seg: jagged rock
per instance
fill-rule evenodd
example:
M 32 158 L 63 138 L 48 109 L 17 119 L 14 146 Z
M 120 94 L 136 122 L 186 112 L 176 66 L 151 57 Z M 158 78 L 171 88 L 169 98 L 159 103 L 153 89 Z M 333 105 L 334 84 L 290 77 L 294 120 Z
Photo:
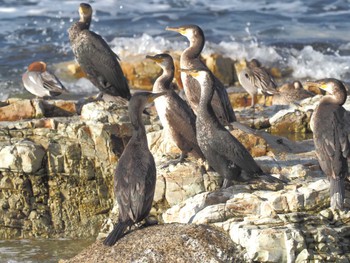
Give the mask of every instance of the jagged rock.
M 99 240 L 95 243 L 73 258 L 68 260 L 60 260 L 59 263 L 90 262 L 180 262 L 240 262 L 244 262 L 242 257 L 233 243 L 225 233 L 217 228 L 206 225 L 193 225 L 171 224 L 161 225 L 148 227 L 134 231 L 121 239 L 112 247 L 104 246 Z

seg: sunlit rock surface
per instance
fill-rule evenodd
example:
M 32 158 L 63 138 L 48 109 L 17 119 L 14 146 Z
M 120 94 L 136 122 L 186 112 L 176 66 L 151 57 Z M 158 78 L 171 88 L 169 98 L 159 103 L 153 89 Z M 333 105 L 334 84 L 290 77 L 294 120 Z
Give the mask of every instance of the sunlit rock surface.
M 219 189 L 223 179 L 213 171 L 209 170 L 206 162 L 189 157 L 185 163 L 160 168 L 167 162 L 178 157 L 180 152 L 164 133 L 153 108 L 149 109 L 150 115 L 143 115 L 150 149 L 154 155 L 157 166 L 157 182 L 154 203 L 151 214 L 157 218 L 159 223 L 211 224 L 221 228 L 229 235 L 243 262 L 302 262 L 309 260 L 348 262 L 350 252 L 349 233 L 350 213 L 329 210 L 329 184 L 320 169 L 315 155 L 312 140 L 294 142 L 283 137 L 248 128 L 252 122 L 269 127 L 276 126 L 290 114 L 298 116 L 299 112 L 311 113 L 320 97 L 301 102 L 301 107 L 287 106 L 258 107 L 252 119 L 252 109 L 244 108 L 238 110 L 238 118 L 248 125 L 235 124 L 231 131 L 252 153 L 263 170 L 281 179 L 290 181 L 286 184 L 267 184 L 258 180 L 250 183 L 238 183 L 227 189 Z M 63 105 L 63 102 L 44 102 L 39 100 L 44 114 L 56 114 L 61 117 L 31 117 L 18 121 L 0 122 L 0 238 L 37 237 L 83 237 L 98 236 L 104 238 L 119 214 L 113 198 L 113 174 L 119 158 L 131 135 L 131 127 L 127 113 L 127 105 L 102 101 L 87 103 L 76 107 L 77 103 L 73 101 L 64 113 L 46 105 Z M 130 234 L 141 237 L 147 228 Z M 107 253 L 104 247 L 98 248 L 98 242 L 93 248 Z M 139 249 L 145 251 L 149 244 L 145 243 Z M 303 126 L 307 127 L 309 119 L 305 117 Z M 288 117 L 292 124 L 298 120 Z M 348 191 L 345 202 L 349 203 Z M 79 109 L 79 115 L 73 110 Z

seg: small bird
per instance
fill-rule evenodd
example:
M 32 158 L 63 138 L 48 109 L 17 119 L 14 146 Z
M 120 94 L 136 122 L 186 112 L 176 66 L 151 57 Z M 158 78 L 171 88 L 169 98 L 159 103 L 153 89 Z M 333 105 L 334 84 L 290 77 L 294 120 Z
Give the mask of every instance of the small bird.
M 193 151 L 197 157 L 205 159 L 197 143 L 195 123 L 196 117 L 192 110 L 189 106 L 175 91 L 173 83 L 174 73 L 175 68 L 172 57 L 168 54 L 158 54 L 154 56 L 147 56 L 145 57 L 156 62 L 163 70 L 162 75 L 158 77 L 153 86 L 153 93 L 162 92 L 166 92 L 165 95 L 155 99 L 155 106 L 159 117 L 165 131 L 170 135 L 172 139 L 181 151 L 181 157 L 174 163 L 183 162 L 189 152 Z
M 41 61 L 37 61 L 32 63 L 28 66 L 27 71 L 23 74 L 22 78 L 23 84 L 27 91 L 40 98 L 57 96 L 63 93 L 68 93 L 68 91 L 59 80 L 55 75 L 47 71 L 47 64 Z
M 189 47 L 185 49 L 181 55 L 180 62 L 180 69 L 201 69 L 209 71 L 208 67 L 201 61 L 200 55 L 205 43 L 204 33 L 200 27 L 196 25 L 184 25 L 177 27 L 167 27 L 166 30 L 177 32 L 186 37 L 190 43 Z M 213 74 L 214 78 L 215 92 L 211 103 L 214 111 L 219 120 L 223 125 L 227 125 L 232 122 L 236 121 L 236 117 L 229 99 L 227 91 L 223 84 Z M 198 82 L 185 72 L 181 72 L 181 78 L 187 101 L 196 115 L 200 96 L 200 88 Z
M 311 118 L 310 126 L 313 132 L 313 138 L 317 157 L 321 168 L 330 181 L 330 205 L 332 209 L 336 208 L 342 210 L 344 206 L 345 186 L 345 179 L 348 175 L 348 165 L 347 160 L 350 156 L 350 143 L 349 139 L 350 129 L 350 112 L 346 111 L 343 106 L 347 98 L 346 88 L 342 82 L 333 78 L 327 78 L 312 83 L 330 94 L 322 97 Z
M 278 179 L 264 173 L 247 150 L 220 122 L 214 113 L 211 103 L 215 88 L 214 84 L 215 80 L 211 72 L 199 69 L 199 70 L 194 69 L 191 70 L 181 69 L 181 71 L 185 71 L 197 80 L 200 85 L 201 89 L 200 99 L 197 111 L 196 127 L 197 131 L 197 137 L 198 143 L 205 157 L 212 168 L 224 178 L 222 188 L 226 188 L 232 185 L 232 181 L 242 181 L 241 172 L 245 171 L 251 179 L 256 178 L 263 178 L 271 182 L 272 182 Z
M 295 81 L 292 83 L 288 83 L 279 88 L 277 93 L 273 95 L 272 104 L 275 105 L 285 105 L 296 104 L 298 100 L 302 100 L 306 98 L 313 97 L 315 94 L 304 89 L 300 81 Z
M 114 191 L 118 205 L 119 213 L 119 220 L 112 231 L 104 241 L 104 245 L 111 246 L 115 244 L 123 235 L 126 228 L 131 226 L 141 221 L 147 217 L 151 209 L 154 196 L 156 180 L 156 168 L 153 156 L 148 147 L 145 127 L 142 121 L 142 113 L 147 103 L 151 102 L 156 98 L 165 94 L 163 93 L 138 92 L 131 97 L 128 108 L 130 120 L 133 128 L 132 136 L 125 148 L 119 160 L 114 177 Z
M 91 22 L 92 12 L 92 8 L 89 4 L 81 3 L 79 8 L 80 20 L 74 23 L 68 30 L 71 47 L 76 59 L 82 70 L 86 73 L 87 77 L 101 92 L 114 96 L 118 96 L 129 100 L 131 96 L 127 80 L 118 61 L 121 59 L 114 53 L 102 37 L 94 32 L 89 30 Z
M 276 90 L 276 84 L 274 80 L 270 74 L 263 68 L 258 60 L 253 59 L 247 63 L 247 67 L 241 71 L 238 75 L 239 82 L 242 86 L 252 97 L 251 106 L 252 108 L 255 105 L 254 98 L 258 91 L 264 95 L 264 107 L 266 103 L 266 96 L 270 96 L 275 94 L 279 91 Z

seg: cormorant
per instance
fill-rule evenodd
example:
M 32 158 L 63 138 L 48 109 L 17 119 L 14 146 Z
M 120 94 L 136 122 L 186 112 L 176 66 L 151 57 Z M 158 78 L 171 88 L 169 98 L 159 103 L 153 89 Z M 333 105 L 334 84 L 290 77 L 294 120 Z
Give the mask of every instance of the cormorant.
M 331 208 L 343 209 L 345 190 L 344 181 L 348 174 L 348 168 L 347 159 L 350 155 L 349 128 L 350 122 L 349 113 L 342 106 L 345 102 L 347 98 L 347 94 L 346 89 L 341 81 L 331 78 L 320 80 L 313 83 L 318 85 L 318 87 L 328 92 L 331 95 L 325 95 L 320 101 L 313 114 L 312 115 L 310 125 L 313 132 L 313 138 L 317 157 L 322 170 L 330 180 L 330 200 Z
M 162 74 L 155 82 L 153 86 L 153 92 L 166 92 L 166 95 L 160 97 L 155 100 L 155 106 L 159 117 L 165 131 L 169 133 L 171 137 L 181 151 L 181 155 L 178 162 L 182 162 L 189 152 L 193 151 L 197 157 L 204 158 L 203 154 L 200 149 L 197 142 L 196 136 L 195 123 L 196 117 L 192 110 L 188 105 L 175 91 L 172 83 L 174 76 L 174 65 L 172 57 L 168 54 L 158 54 L 154 56 L 145 56 L 148 58 L 156 62 L 163 70 Z
M 315 95 L 311 92 L 304 89 L 300 81 L 295 81 L 292 83 L 288 83 L 280 88 L 279 88 L 277 93 L 273 95 L 272 104 L 275 105 L 285 105 L 294 104 L 298 101 L 307 98 L 314 96 Z
M 119 160 L 114 177 L 114 192 L 118 203 L 119 215 L 119 220 L 112 231 L 103 242 L 105 245 L 110 246 L 114 245 L 118 239 L 122 237 L 126 228 L 145 219 L 148 216 L 151 209 L 154 195 L 156 180 L 156 169 L 154 159 L 148 147 L 145 128 L 142 122 L 142 113 L 147 103 L 149 103 L 159 96 L 165 93 L 160 93 L 138 92 L 133 95 L 129 102 L 129 115 L 131 123 L 133 127 L 133 133 L 131 138 L 124 150 Z
M 118 61 L 119 57 L 115 54 L 101 36 L 89 30 L 90 24 L 91 23 L 92 9 L 90 5 L 85 3 L 81 3 L 79 8 L 80 20 L 71 26 L 68 31 L 72 50 L 78 63 L 86 74 L 88 79 L 102 92 L 114 96 L 119 96 L 129 100 L 131 96 L 127 81 L 124 75 L 121 67 Z
M 190 41 L 190 46 L 182 52 L 180 60 L 180 68 L 185 69 L 196 69 L 209 70 L 207 66 L 200 60 L 200 55 L 205 43 L 204 33 L 200 27 L 196 25 L 186 25 L 178 27 L 167 27 L 166 30 L 178 32 L 186 37 Z M 236 118 L 226 90 L 223 84 L 214 76 L 215 91 L 212 102 L 213 109 L 216 115 L 222 124 L 226 125 L 237 120 Z M 196 115 L 198 112 L 197 108 L 198 106 L 200 95 L 200 87 L 197 81 L 185 72 L 181 72 L 181 78 L 187 100 Z
M 214 113 L 213 108 L 210 102 L 213 96 L 215 88 L 214 84 L 215 80 L 211 72 L 204 70 L 191 70 L 181 69 L 195 78 L 200 83 L 201 91 L 199 104 L 197 110 L 196 126 L 198 143 L 202 151 L 210 166 L 224 178 L 222 188 L 227 188 L 232 184 L 232 180 L 241 181 L 241 171 L 244 170 L 250 177 L 255 178 L 258 176 L 267 176 L 267 180 L 275 180 L 272 176 L 266 175 L 257 164 L 249 152 L 219 121 Z
M 32 62 L 28 67 L 27 71 L 23 74 L 22 78 L 23 84 L 26 89 L 27 90 L 34 95 L 38 97 L 44 97 L 49 96 L 47 97 L 57 96 L 63 93 L 68 93 L 67 89 L 63 85 L 55 75 L 47 71 L 47 64 L 41 61 Z
M 240 72 L 239 71 L 238 78 L 240 83 L 245 90 L 250 94 L 252 98 L 251 107 L 255 106 L 254 98 L 256 94 L 260 91 L 264 96 L 264 107 L 266 103 L 266 96 L 270 96 L 277 93 L 276 86 L 275 82 L 271 75 L 263 68 L 258 60 L 253 59 L 247 63 L 247 67 Z

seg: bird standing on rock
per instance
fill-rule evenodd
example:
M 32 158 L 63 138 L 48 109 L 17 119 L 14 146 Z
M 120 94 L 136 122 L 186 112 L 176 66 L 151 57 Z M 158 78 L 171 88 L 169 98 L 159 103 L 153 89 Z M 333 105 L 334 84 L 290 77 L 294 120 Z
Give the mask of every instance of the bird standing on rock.
M 223 126 L 214 113 L 213 108 L 211 104 L 211 100 L 214 94 L 215 88 L 214 84 L 215 80 L 211 72 L 204 70 L 192 70 L 180 69 L 195 78 L 199 83 L 201 88 L 200 99 L 197 111 L 196 127 L 197 131 L 197 137 L 198 143 L 205 157 L 212 168 L 224 178 L 222 188 L 226 188 L 232 185 L 232 180 L 242 181 L 241 174 L 242 170 L 246 172 L 250 178 L 256 178 L 260 177 L 268 180 L 272 182 L 275 178 L 265 174 L 257 164 L 246 148 Z
M 255 103 L 254 100 L 255 95 L 260 91 L 264 96 L 264 107 L 266 103 L 266 96 L 270 96 L 277 93 L 276 86 L 275 82 L 271 75 L 263 68 L 258 60 L 253 59 L 247 63 L 247 67 L 241 71 L 238 75 L 239 82 L 246 91 L 251 95 L 252 99 L 251 103 L 251 107 L 254 107 Z
M 151 209 L 154 196 L 156 180 L 156 169 L 153 156 L 149 150 L 146 135 L 145 127 L 142 121 L 142 113 L 147 103 L 151 102 L 156 98 L 165 94 L 161 93 L 138 92 L 132 96 L 129 102 L 129 115 L 131 123 L 133 127 L 133 133 L 131 138 L 124 150 L 120 158 L 115 172 L 114 181 L 114 189 L 119 211 L 119 220 L 112 231 L 103 242 L 105 245 L 110 246 L 114 245 L 118 239 L 122 237 L 126 228 L 131 226 L 141 221 L 147 217 Z
M 155 99 L 155 106 L 159 117 L 165 131 L 169 133 L 172 139 L 181 151 L 181 155 L 177 162 L 182 162 L 189 152 L 193 151 L 197 157 L 204 158 L 203 154 L 200 149 L 197 142 L 195 123 L 196 117 L 192 110 L 188 105 L 175 91 L 173 86 L 174 70 L 175 69 L 172 57 L 168 54 L 160 54 L 153 56 L 148 56 L 146 57 L 156 62 L 163 70 L 162 74 L 155 82 L 153 86 L 153 93 L 162 92 L 166 92 L 165 95 Z
M 350 156 L 350 143 L 349 139 L 350 129 L 350 113 L 345 110 L 342 105 L 344 104 L 347 98 L 347 94 L 346 89 L 342 82 L 336 79 L 330 78 L 321 80 L 312 83 L 330 94 L 323 96 L 312 115 L 310 125 L 313 132 L 313 138 L 317 157 L 321 168 L 330 181 L 330 204 L 332 209 L 336 208 L 342 210 L 344 205 L 345 187 L 345 179 L 348 175 L 348 165 L 347 160 Z
M 47 71 L 47 66 L 45 62 L 39 61 L 31 63 L 28 67 L 27 71 L 23 74 L 22 78 L 23 84 L 26 89 L 27 90 L 34 95 L 38 97 L 48 97 L 57 96 L 63 93 L 68 93 L 68 91 L 59 80 L 55 75 Z
M 186 49 L 183 52 L 180 59 L 180 65 L 181 69 L 200 69 L 209 71 L 208 67 L 204 64 L 200 58 L 200 55 L 205 43 L 204 33 L 200 27 L 196 25 L 186 25 L 178 27 L 167 27 L 166 30 L 178 32 L 186 37 L 190 41 L 190 46 Z M 226 90 L 223 84 L 213 75 L 215 91 L 212 102 L 212 106 L 215 113 L 220 122 L 224 125 L 226 125 L 237 120 L 231 104 Z M 183 84 L 186 97 L 189 104 L 195 113 L 196 115 L 198 112 L 197 106 L 198 107 L 200 95 L 200 87 L 198 82 L 192 77 L 185 72 L 181 72 L 181 79 Z
M 81 3 L 79 8 L 80 20 L 76 22 L 70 27 L 68 31 L 72 50 L 79 65 L 86 74 L 88 79 L 102 92 L 114 96 L 119 96 L 128 100 L 129 100 L 131 96 L 128 84 L 121 67 L 118 61 L 119 57 L 115 54 L 101 36 L 89 30 L 92 14 L 92 9 L 90 5 L 85 3 Z

